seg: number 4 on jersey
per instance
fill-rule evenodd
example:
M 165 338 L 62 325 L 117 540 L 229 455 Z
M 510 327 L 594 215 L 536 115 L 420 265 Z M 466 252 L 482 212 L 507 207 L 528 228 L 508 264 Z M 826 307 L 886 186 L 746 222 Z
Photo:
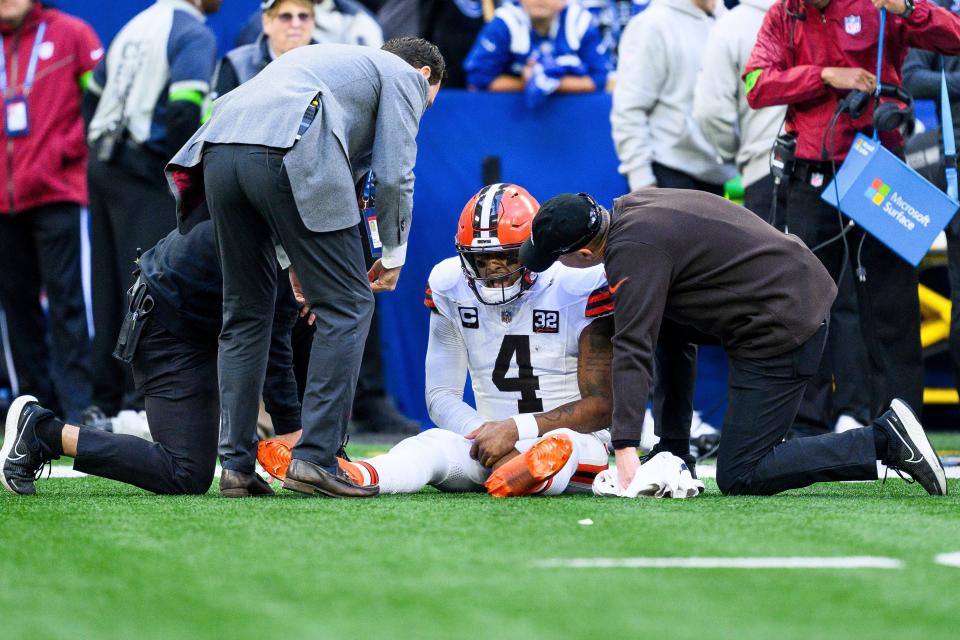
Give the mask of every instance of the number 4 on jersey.
M 497 389 L 503 392 L 519 392 L 518 413 L 535 413 L 543 411 L 543 403 L 536 393 L 540 387 L 538 377 L 534 375 L 531 360 L 530 335 L 505 335 L 495 365 L 492 377 L 493 382 Z M 507 378 L 506 375 L 515 356 L 518 372 L 517 377 Z

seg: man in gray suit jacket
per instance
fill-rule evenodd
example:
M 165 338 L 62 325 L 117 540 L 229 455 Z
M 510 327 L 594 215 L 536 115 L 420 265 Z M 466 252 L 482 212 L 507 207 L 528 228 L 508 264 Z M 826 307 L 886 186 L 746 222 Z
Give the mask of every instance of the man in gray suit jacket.
M 212 117 L 167 165 L 168 179 L 178 199 L 178 220 L 182 231 L 192 226 L 192 211 L 206 200 L 213 223 L 223 275 L 224 313 L 219 348 L 221 494 L 232 497 L 273 493 L 254 472 L 258 400 L 264 379 L 275 296 L 276 261 L 289 259 L 292 284 L 316 319 L 317 330 L 312 349 L 302 413 L 303 435 L 295 448 L 283 487 L 310 494 L 356 497 L 376 496 L 377 488 L 356 487 L 338 467 L 335 456 L 345 433 L 376 292 L 394 290 L 404 260 L 412 210 L 416 138 L 422 113 L 434 101 L 446 70 L 437 47 L 419 38 L 399 38 L 386 43 L 381 50 L 347 45 L 314 45 L 293 50 L 271 63 L 258 75 L 214 103 Z M 370 169 L 375 177 L 377 220 L 383 255 L 366 274 L 354 183 Z

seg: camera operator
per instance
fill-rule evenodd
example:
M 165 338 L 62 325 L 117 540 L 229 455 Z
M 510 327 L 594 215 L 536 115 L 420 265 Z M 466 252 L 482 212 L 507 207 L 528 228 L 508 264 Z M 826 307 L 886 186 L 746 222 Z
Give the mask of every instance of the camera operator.
M 960 18 L 924 0 L 785 0 L 768 11 L 744 74 L 746 96 L 752 108 L 787 104 L 786 131 L 796 136 L 786 215 L 788 228 L 812 249 L 837 281 L 846 267 L 855 270 L 861 325 L 870 360 L 871 408 L 876 416 L 898 395 L 914 407 L 922 406 L 922 370 L 917 270 L 877 240 L 856 227 L 820 197 L 844 159 L 856 133 L 873 131 L 875 104 L 868 94 L 875 90 L 877 78 L 868 69 L 876 69 L 881 9 L 888 10 L 880 80 L 900 86 L 901 69 L 909 47 L 918 47 L 954 55 L 960 52 Z M 900 89 L 899 97 L 881 96 L 880 142 L 902 156 L 903 138 L 898 126 L 912 120 L 908 96 Z

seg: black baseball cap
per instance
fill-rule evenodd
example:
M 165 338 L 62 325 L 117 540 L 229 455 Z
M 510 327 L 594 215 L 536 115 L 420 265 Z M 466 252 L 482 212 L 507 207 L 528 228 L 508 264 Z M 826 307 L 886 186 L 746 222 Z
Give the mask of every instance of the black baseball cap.
M 549 268 L 561 255 L 579 250 L 591 242 L 602 229 L 602 208 L 590 195 L 581 192 L 576 194 L 568 193 L 558 195 L 548 200 L 541 206 L 532 223 L 531 235 L 521 246 L 519 256 L 521 263 L 531 271 L 542 272 Z

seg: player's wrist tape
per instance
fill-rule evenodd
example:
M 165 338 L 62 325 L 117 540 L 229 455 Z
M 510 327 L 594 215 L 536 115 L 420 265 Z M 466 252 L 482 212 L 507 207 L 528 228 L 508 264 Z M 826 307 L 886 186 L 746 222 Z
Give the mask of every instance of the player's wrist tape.
M 519 440 L 539 438 L 539 428 L 534 414 L 519 414 L 512 417 L 517 426 Z

